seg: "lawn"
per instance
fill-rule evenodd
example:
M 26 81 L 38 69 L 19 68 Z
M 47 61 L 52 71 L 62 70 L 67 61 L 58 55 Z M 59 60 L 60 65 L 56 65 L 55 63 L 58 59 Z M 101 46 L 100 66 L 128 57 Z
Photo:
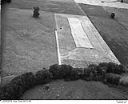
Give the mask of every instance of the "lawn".
M 127 20 L 128 15 L 128 11 L 124 9 L 119 9 L 87 5 L 80 4 L 79 3 L 80 7 L 72 0 L 12 0 L 12 4 L 8 4 L 2 17 L 2 31 L 3 41 L 4 39 L 3 46 L 3 63 L 2 70 L 3 86 L 16 76 L 26 72 L 36 72 L 41 69 L 49 67 L 51 65 L 58 63 L 57 44 L 56 43 L 55 30 L 58 30 L 59 34 L 60 51 L 64 59 L 63 61 L 64 63 L 74 65 L 75 63 L 77 67 L 84 67 L 93 62 L 91 61 L 97 62 L 102 61 L 95 58 L 88 58 L 89 55 L 93 57 L 95 53 L 99 55 L 101 59 L 105 57 L 101 50 L 100 53 L 95 50 L 91 50 L 79 48 L 75 50 L 75 46 L 69 25 L 68 20 L 62 15 L 66 14 L 77 15 L 84 15 L 83 12 L 84 11 L 90 19 L 96 28 L 110 48 L 118 59 L 123 65 L 128 65 L 128 18 Z M 128 91 L 122 88 L 121 89 L 110 87 L 99 82 L 90 82 L 78 80 L 79 81 L 72 81 L 68 82 L 62 81 L 57 81 L 49 83 L 45 85 L 40 85 L 27 91 L 20 99 L 128 99 Z M 34 6 L 40 6 L 40 18 L 36 19 L 32 17 L 33 11 Z M 114 20 L 110 19 L 110 12 L 116 12 L 116 17 Z M 71 49 L 74 52 L 71 58 L 67 59 L 64 57 L 68 57 L 67 53 L 71 54 L 70 53 Z M 75 57 L 76 60 L 72 59 Z M 79 8 L 81 7 L 83 11 Z M 80 56 L 76 56 L 80 54 Z
M 12 2 L 9 6 L 10 8 L 14 8 L 27 9 L 31 9 L 35 6 L 39 6 L 40 8 L 40 10 L 49 12 L 60 13 L 69 14 L 73 14 L 82 15 L 82 13 L 80 9 L 78 7 L 73 0 L 12 0 Z
M 80 80 L 76 81 L 67 81 L 69 82 L 63 81 L 57 81 L 49 83 L 50 84 L 42 85 L 38 86 L 32 89 L 27 91 L 21 98 L 22 99 L 27 100 L 34 99 L 38 100 L 36 99 L 128 99 L 128 94 L 127 89 L 124 89 L 124 93 L 122 90 L 110 87 L 101 83 L 102 82 L 88 82 Z
M 106 44 L 103 40 L 98 32 L 90 21 L 88 17 L 87 16 L 71 15 L 59 14 L 55 14 L 56 25 L 57 27 L 57 31 L 59 46 L 60 55 L 62 63 L 67 64 L 69 64 L 73 66 L 74 67 L 87 67 L 87 65 L 92 64 L 90 63 L 97 64 L 101 62 L 112 62 L 119 63 L 118 61 L 113 54 Z M 88 41 L 89 41 L 94 48 L 90 48 L 86 47 L 86 45 L 81 46 L 79 45 L 80 43 L 83 44 L 83 43 L 85 41 L 83 37 L 79 36 L 79 33 L 82 32 L 77 30 L 75 34 L 77 35 L 77 39 L 76 37 L 75 40 L 72 34 L 71 28 L 68 19 L 70 18 L 74 18 L 79 20 L 81 24 L 80 24 L 84 30 L 83 31 L 84 35 L 82 36 L 87 36 Z M 78 41 L 78 43 L 79 47 L 76 46 L 76 42 L 74 40 Z M 83 39 L 84 41 L 83 42 L 82 42 L 77 40 L 81 40 Z M 76 26 L 76 22 L 75 21 L 74 26 Z
M 99 32 L 104 40 L 105 40 L 108 45 L 118 59 L 121 63 L 127 66 L 128 64 L 128 34 L 127 36 L 128 32 L 128 18 L 127 20 L 128 14 L 128 10 L 124 9 L 118 9 L 107 7 L 93 6 L 89 5 L 79 4 L 84 11 L 89 17 L 92 22 Z M 116 16 L 114 20 L 110 18 L 110 16 L 111 12 L 115 12 L 116 14 Z
M 49 13 L 41 11 L 40 14 L 40 18 L 38 19 L 34 19 L 32 16 L 32 12 L 31 10 L 11 9 L 7 9 L 6 12 L 6 18 L 4 22 L 5 26 L 4 32 L 5 30 L 4 39 L 4 46 L 3 65 L 3 71 L 2 75 L 4 76 L 16 74 L 16 75 L 19 74 L 30 71 L 36 71 L 41 69 L 45 67 L 45 68 L 51 66 L 49 65 L 58 63 L 57 58 L 56 46 L 55 33 L 54 31 L 55 29 L 54 15 L 51 13 Z

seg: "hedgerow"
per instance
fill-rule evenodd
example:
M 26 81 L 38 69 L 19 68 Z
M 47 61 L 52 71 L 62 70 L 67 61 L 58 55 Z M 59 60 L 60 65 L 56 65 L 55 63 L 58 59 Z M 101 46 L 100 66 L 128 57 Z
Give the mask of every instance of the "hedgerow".
M 82 79 L 84 75 L 84 70 L 81 68 L 73 68 L 70 73 L 66 79 L 67 80 L 75 80 Z
M 60 65 L 56 64 L 49 67 L 49 71 L 47 68 L 47 70 L 45 69 L 38 71 L 34 74 L 32 72 L 28 72 L 18 76 L 11 80 L 11 82 L 1 88 L 0 95 L 0 99 L 7 99 L 9 100 L 20 99 L 20 98 L 24 93 L 24 92 L 33 87 L 37 85 L 49 83 L 51 81 L 59 79 L 64 79 L 65 81 L 76 80 L 80 79 L 88 81 L 102 81 L 106 83 L 109 83 L 118 85 L 121 77 L 119 76 L 122 74 L 126 72 L 124 67 L 122 65 L 118 65 L 114 63 L 101 63 L 98 65 L 92 64 L 90 65 L 86 68 L 73 68 L 72 66 L 68 65 Z
M 105 82 L 108 83 L 118 85 L 121 77 L 119 74 L 118 74 L 109 73 L 105 75 Z
M 12 100 L 16 99 L 20 99 L 18 98 L 26 91 L 31 88 L 35 85 L 35 77 L 32 72 L 28 72 L 28 73 L 23 74 L 14 78 L 13 80 L 12 78 L 12 81 L 0 89 L 2 90 L 0 94 L 0 98 L 3 99 L 14 99 Z
M 127 87 L 128 89 L 128 74 L 125 75 L 121 78 L 120 79 L 119 84 Z
M 107 63 L 100 63 L 98 66 L 98 70 L 101 74 L 104 70 L 105 72 L 106 73 L 110 73 L 121 74 L 126 72 L 126 71 L 123 65 L 119 65 L 111 62 Z
M 11 3 L 11 0 L 1 0 L 1 3 L 2 5 L 6 3 Z
M 55 65 L 50 66 L 49 70 L 53 75 L 53 79 L 64 79 L 70 77 L 70 75 L 73 69 L 73 67 L 69 65 L 59 65 L 55 64 Z
M 39 84 L 44 84 L 51 81 L 53 77 L 52 73 L 51 73 L 47 70 L 43 70 L 36 72 L 35 78 L 37 86 Z

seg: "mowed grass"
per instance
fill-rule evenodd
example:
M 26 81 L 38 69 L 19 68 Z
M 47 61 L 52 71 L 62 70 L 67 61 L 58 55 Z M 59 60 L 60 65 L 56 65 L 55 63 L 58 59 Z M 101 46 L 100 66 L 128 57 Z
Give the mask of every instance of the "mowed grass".
M 2 29 L 1 25 L 0 26 L 0 62 L 1 64 L 2 54 L 1 56 L 2 52 L 2 44 L 1 43 L 2 43 L 1 39 L 2 41 L 1 34 L 1 27 Z M 1 24 L 2 24 L 1 21 L 1 8 L 0 10 L 0 24 Z M 0 72 L 1 74 L 1 70 Z
M 128 97 L 128 92 L 124 90 L 124 93 L 122 90 L 118 89 L 118 90 L 115 88 L 109 87 L 100 82 L 96 82 L 92 81 L 93 82 L 88 82 L 80 80 L 76 81 L 67 81 L 69 82 L 63 81 L 58 81 L 52 82 L 48 84 L 44 85 L 41 85 L 27 91 L 26 93 L 20 98 L 25 100 L 28 99 L 59 99 L 127 99 Z
M 99 6 L 95 6 L 80 4 L 81 7 L 84 11 L 89 17 L 92 22 L 97 29 L 101 35 L 102 37 L 108 45 L 115 55 L 119 61 L 123 64 L 127 66 L 128 64 L 128 24 L 127 26 L 128 22 L 127 19 L 128 15 L 127 14 L 128 10 L 124 9 L 120 9 L 110 8 L 110 6 L 108 10 L 108 8 L 104 8 Z M 110 18 L 111 11 L 112 12 L 114 11 L 116 14 L 116 16 L 114 20 Z
M 54 14 L 41 11 L 40 10 L 41 15 L 39 19 L 36 19 L 32 18 L 32 12 L 31 7 L 35 6 L 36 3 L 31 6 L 30 7 L 31 3 L 36 2 L 36 1 L 30 2 L 33 0 L 24 0 L 24 2 L 17 0 L 12 0 L 12 4 L 8 5 L 11 7 L 22 8 L 22 10 L 18 9 L 9 9 L 6 13 L 6 19 L 4 19 L 5 27 L 5 40 L 4 55 L 4 59 L 3 76 L 6 76 L 12 74 L 12 77 L 8 76 L 9 79 L 13 78 L 14 75 L 20 74 L 29 71 L 36 71 L 49 66 L 52 64 L 58 63 L 57 60 L 56 44 L 54 31 L 55 29 L 55 25 Z M 115 90 L 99 82 L 85 82 L 81 81 L 67 82 L 61 81 L 59 82 L 55 82 L 45 85 L 38 86 L 30 90 L 23 95 L 22 99 L 124 99 L 128 98 L 127 93 Z M 60 5 L 55 10 L 56 6 L 47 10 L 45 10 L 45 8 L 49 8 L 49 5 L 46 5 L 43 1 L 44 5 L 38 2 L 37 4 L 42 6 L 43 7 L 45 6 L 44 10 L 46 11 L 64 13 L 76 13 L 75 8 L 74 11 L 70 11 L 71 9 L 68 11 L 67 7 L 72 5 L 65 6 L 64 11 L 62 5 Z M 61 4 L 64 4 L 59 1 L 55 0 Z M 30 10 L 25 10 L 24 6 L 26 6 L 27 7 L 25 8 Z M 62 2 L 68 2 L 66 1 L 68 0 L 64 1 Z M 18 3 L 14 3 L 14 2 L 14 1 Z M 49 90 L 48 88 L 47 86 L 49 86 Z M 44 1 L 47 2 L 46 0 Z
M 35 20 L 32 16 L 32 12 L 31 10 L 11 9 L 7 9 L 5 15 L 6 13 L 6 19 L 4 19 L 5 28 L 4 41 L 4 49 L 3 66 L 3 70 L 2 74 L 3 76 L 12 75 L 17 75 L 26 72 L 31 71 L 35 71 L 40 70 L 45 67 L 49 67 L 50 65 L 58 63 L 57 56 L 57 51 L 55 35 L 55 24 L 54 15 L 51 13 L 49 13 L 41 11 L 40 14 L 40 18 L 36 19 Z
M 57 27 L 57 31 L 59 43 L 59 49 L 62 63 L 69 64 L 74 67 L 88 67 L 86 66 L 92 63 L 95 64 L 93 63 L 97 64 L 101 62 L 109 62 L 115 60 L 112 56 L 111 59 L 106 53 L 110 54 L 110 49 L 108 50 L 106 45 L 105 44 L 107 43 L 102 42 L 100 38 L 99 39 L 100 35 L 99 36 L 97 32 L 95 34 L 92 29 L 93 28 L 87 28 L 94 25 L 89 25 L 91 24 L 90 20 L 85 16 L 71 15 L 60 14 L 56 14 L 55 17 Z M 91 43 L 94 48 L 94 49 L 80 47 L 76 47 L 76 45 L 73 37 L 71 32 L 70 25 L 68 21 L 68 18 L 78 18 L 80 19 L 86 33 Z M 90 24 L 86 24 L 89 22 Z M 95 36 L 96 34 L 97 36 L 97 37 Z
M 123 0 L 123 3 L 128 3 L 128 0 Z M 121 0 L 117 0 L 119 1 Z
M 74 0 L 12 0 L 12 3 L 10 4 L 9 5 L 10 8 L 14 8 L 27 9 L 31 9 L 35 6 L 39 6 L 41 8 L 39 9 L 45 11 L 49 12 L 60 13 L 73 14 L 82 15 L 82 13 L 78 7 L 75 3 Z

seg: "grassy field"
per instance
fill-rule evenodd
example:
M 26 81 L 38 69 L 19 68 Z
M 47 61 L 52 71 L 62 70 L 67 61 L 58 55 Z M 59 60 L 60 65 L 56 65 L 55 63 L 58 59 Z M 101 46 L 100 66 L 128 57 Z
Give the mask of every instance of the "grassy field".
M 56 45 L 55 34 L 54 32 L 55 28 L 54 15 L 51 13 L 44 12 L 42 11 L 39 19 L 36 19 L 32 18 L 32 11 L 30 10 L 13 9 L 9 9 L 6 11 L 6 15 L 7 19 L 5 21 L 6 26 L 5 29 L 5 33 L 4 37 L 5 41 L 4 50 L 3 72 L 3 76 L 15 74 L 20 74 L 24 72 L 30 71 L 34 71 L 42 69 L 44 67 L 48 67 L 52 64 L 58 63 L 57 62 L 57 58 Z
M 124 0 L 124 3 L 128 3 L 128 0 Z
M 54 13 L 62 13 L 78 15 L 83 15 L 83 13 L 75 3 L 74 1 L 70 0 L 63 1 L 57 0 L 40 0 L 35 1 L 31 0 L 28 1 L 24 0 L 18 1 L 20 0 L 12 0 L 12 3 L 7 6 L 7 8 L 21 8 L 19 9 L 8 9 L 6 12 L 6 19 L 5 17 L 6 25 L 6 29 L 3 31 L 6 31 L 5 53 L 4 56 L 5 57 L 4 61 L 4 65 L 3 70 L 4 68 L 3 76 L 20 73 L 20 72 L 33 71 L 36 69 L 40 69 L 43 67 L 47 67 L 52 64 L 57 63 L 56 41 L 54 31 L 56 30 L 55 21 Z M 118 9 L 96 6 L 92 6 L 80 4 L 80 5 L 83 10 L 89 17 L 96 27 L 103 38 L 107 43 L 116 56 L 122 64 L 127 65 L 128 63 L 128 53 L 127 55 L 128 49 L 127 45 L 128 43 L 128 38 L 127 34 L 128 34 L 127 28 L 128 28 L 127 14 L 127 10 L 123 9 Z M 71 33 L 67 24 L 69 24 L 68 23 L 67 19 L 61 16 L 59 17 L 58 15 L 57 20 L 59 22 L 59 26 L 57 28 L 58 31 L 62 32 L 63 35 L 60 36 L 60 44 L 61 50 L 59 51 L 63 51 L 62 54 L 67 54 L 69 50 L 74 50 L 75 46 L 74 42 L 70 33 Z M 39 19 L 33 19 L 32 16 L 32 7 L 34 6 L 40 6 L 41 11 L 41 15 Z M 113 10 L 118 14 L 115 20 L 110 19 L 110 14 Z M 88 60 L 89 63 L 85 62 L 81 62 L 81 64 L 88 64 L 92 62 Z M 64 62 L 68 63 L 69 61 L 68 60 L 64 60 Z M 70 34 L 65 37 L 63 36 L 65 34 Z M 74 63 L 72 59 L 71 63 Z M 65 32 L 65 30 L 69 30 L 68 31 Z
M 128 22 L 127 19 L 128 15 L 127 10 L 123 9 L 108 8 L 106 7 L 107 8 L 103 7 L 105 8 L 99 6 L 95 6 L 80 4 L 81 7 L 84 11 L 89 17 L 92 22 L 99 32 L 108 45 L 115 55 L 119 60 L 121 63 L 127 66 L 128 64 L 128 34 L 127 36 L 128 32 L 128 24 L 127 26 Z M 110 15 L 112 11 L 116 12 L 116 18 L 114 20 L 110 18 Z
M 39 6 L 42 11 L 44 11 L 58 13 L 71 14 L 82 15 L 82 13 L 80 9 L 78 7 L 73 0 L 12 0 L 12 2 L 9 6 L 9 7 L 14 8 L 27 9 L 31 9 L 35 6 Z
M 127 89 L 124 89 L 124 92 L 119 89 L 118 90 L 114 88 L 108 87 L 108 86 L 103 84 L 100 82 L 88 82 L 80 80 L 76 81 L 72 81 L 68 82 L 62 81 L 57 81 L 47 84 L 43 86 L 43 85 L 38 86 L 26 92 L 26 93 L 20 98 L 25 100 L 30 99 L 61 99 L 128 99 L 128 94 Z M 48 87 L 49 87 L 49 89 L 45 89 Z
M 88 17 L 85 16 L 73 15 L 55 14 L 57 28 L 57 32 L 59 43 L 59 47 L 60 55 L 62 63 L 64 63 L 72 65 L 74 67 L 87 67 L 87 65 L 92 64 L 90 63 L 97 64 L 101 62 L 118 62 L 116 58 L 115 58 L 113 54 L 114 53 L 110 54 L 110 50 L 106 44 L 103 40 L 100 35 L 95 28 L 88 18 Z M 77 47 L 75 42 L 71 31 L 70 26 L 68 19 L 69 18 L 76 18 L 81 21 L 81 23 L 85 32 L 85 34 L 90 42 L 94 48 L 82 47 L 83 46 Z M 74 33 L 77 34 L 78 37 L 78 33 Z M 78 62 L 82 61 L 81 62 L 81 63 Z M 79 42 L 81 42 L 80 40 Z
M 12 3 L 7 5 L 5 12 L 3 16 L 2 28 L 4 36 L 3 38 L 4 40 L 3 68 L 2 77 L 4 78 L 5 84 L 17 75 L 27 72 L 32 72 L 40 70 L 45 67 L 46 68 L 53 64 L 58 63 L 57 49 L 55 35 L 55 30 L 57 29 L 62 33 L 59 38 L 60 38 L 60 45 L 62 48 L 63 54 L 67 54 L 69 50 L 76 48 L 74 42 L 70 33 L 68 22 L 66 18 L 59 16 L 57 20 L 59 21 L 58 27 L 56 27 L 55 18 L 55 13 L 69 14 L 76 15 L 84 15 L 83 12 L 84 11 L 89 17 L 103 38 L 116 56 L 123 65 L 128 65 L 128 23 L 127 19 L 128 15 L 127 10 L 123 9 L 117 9 L 104 7 L 92 6 L 80 4 L 80 6 L 76 5 L 73 0 L 12 0 Z M 79 80 L 79 81 L 70 82 L 58 81 L 50 83 L 44 86 L 38 86 L 28 91 L 23 95 L 22 99 L 124 99 L 128 98 L 128 94 L 127 90 L 114 88 L 109 87 L 99 82 L 88 82 Z M 89 61 L 87 62 L 81 60 L 77 61 L 72 59 L 64 60 L 65 63 L 69 64 L 69 63 L 73 64 L 78 63 L 78 67 L 84 66 L 92 62 L 87 58 L 88 54 L 92 55 L 94 51 L 90 54 L 90 51 L 85 51 L 88 52 L 83 54 L 82 48 L 80 51 L 81 57 Z M 32 18 L 33 10 L 33 6 L 39 6 L 41 10 L 40 11 L 40 18 L 36 19 Z M 115 20 L 110 19 L 110 13 L 114 10 L 117 15 Z M 45 89 L 45 86 L 49 86 L 48 90 Z M 64 35 L 68 35 L 65 38 Z M 66 32 L 63 30 L 67 30 Z M 101 57 L 103 56 L 99 54 Z M 80 8 L 81 7 L 83 11 Z

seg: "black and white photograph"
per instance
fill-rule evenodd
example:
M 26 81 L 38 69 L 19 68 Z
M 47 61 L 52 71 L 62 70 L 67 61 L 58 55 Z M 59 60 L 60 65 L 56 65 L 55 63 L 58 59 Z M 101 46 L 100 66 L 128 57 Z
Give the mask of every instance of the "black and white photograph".
M 121 100 L 126 104 L 128 99 L 128 0 L 1 0 L 0 9 L 1 14 L 0 19 L 1 26 L 0 31 L 1 32 L 0 37 L 0 100 L 52 100 L 79 100 Z M 77 103 L 71 103 L 74 104 L 79 104 Z

